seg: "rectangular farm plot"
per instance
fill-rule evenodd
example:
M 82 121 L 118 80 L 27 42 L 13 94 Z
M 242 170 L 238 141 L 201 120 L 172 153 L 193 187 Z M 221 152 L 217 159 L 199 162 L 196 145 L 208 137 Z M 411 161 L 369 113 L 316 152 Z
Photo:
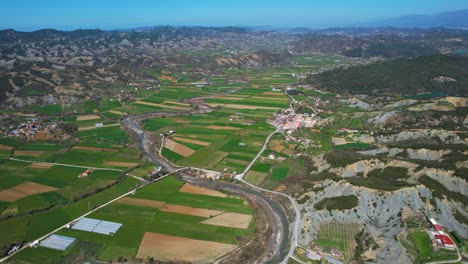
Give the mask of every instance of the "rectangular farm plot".
M 255 185 L 260 185 L 266 178 L 268 174 L 269 173 L 263 172 L 261 172 L 250 170 L 246 175 L 245 179 L 249 182 Z
M 125 197 L 121 199 L 116 202 L 126 204 L 132 205 L 143 206 L 147 207 L 160 208 L 166 203 L 164 202 L 151 200 L 135 198 Z
M 185 183 L 179 191 L 182 192 L 189 193 L 206 195 L 210 196 L 223 197 L 227 197 L 227 195 L 218 191 L 213 190 L 201 187 L 196 186 L 188 183 Z
M 76 121 L 83 121 L 90 120 L 101 119 L 101 117 L 97 115 L 85 115 L 83 116 L 78 116 L 76 119 Z
M 134 167 L 140 164 L 138 163 L 127 162 L 123 162 L 107 161 L 109 162 L 105 162 L 104 165 L 119 167 L 130 168 L 130 167 Z
M 71 148 L 76 150 L 93 151 L 98 151 L 109 152 L 114 153 L 119 151 L 121 149 L 107 148 L 96 147 L 80 146 L 74 146 Z
M 239 130 L 241 129 L 237 127 L 227 126 L 209 125 L 211 126 L 207 126 L 206 128 L 214 130 L 231 130 L 236 131 L 234 130 Z
M 41 246 L 58 250 L 65 250 L 77 239 L 70 237 L 58 235 L 53 234 L 40 243 Z
M 54 191 L 59 189 L 52 187 L 32 182 L 25 182 L 8 189 L 1 191 L 0 192 L 0 201 L 13 202 L 23 198 L 34 194 Z
M 3 145 L 0 144 L 0 150 L 5 150 L 10 151 L 14 149 L 14 147 Z
M 48 169 L 53 166 L 55 165 L 52 163 L 36 162 L 37 163 L 33 163 L 28 167 L 35 169 Z
M 45 151 L 33 151 L 21 150 L 17 150 L 14 152 L 14 156 L 22 156 L 35 157 L 39 157 L 47 152 Z
M 210 217 L 222 214 L 224 212 L 222 211 L 205 209 L 179 205 L 171 204 L 164 204 L 161 208 L 160 210 L 164 212 L 168 212 L 195 216 L 206 217 Z
M 178 137 L 174 137 L 174 140 L 182 142 L 184 142 L 199 145 L 204 146 L 208 146 L 212 143 L 209 142 L 198 140 L 186 138 Z
M 135 104 L 140 104 L 145 105 L 158 107 L 171 109 L 176 110 L 181 110 L 183 111 L 188 110 L 191 108 L 187 107 L 172 105 L 168 105 L 164 104 L 154 103 L 143 101 L 136 101 Z
M 176 153 L 185 157 L 187 157 L 195 153 L 195 150 L 194 150 L 179 143 L 171 139 L 167 138 L 164 141 L 164 146 L 168 149 Z
M 252 215 L 236 213 L 227 212 L 222 214 L 221 214 L 201 222 L 202 224 L 206 224 L 219 226 L 230 227 L 245 229 L 247 229 L 252 219 Z
M 118 223 L 89 218 L 82 218 L 76 223 L 72 226 L 72 229 L 91 232 L 108 235 L 114 234 L 119 230 L 122 225 L 121 223 Z
M 152 257 L 160 261 L 184 261 L 194 263 L 208 263 L 222 255 L 235 249 L 236 245 L 208 241 L 198 240 L 174 236 L 165 235 L 157 233 L 146 232 L 138 250 L 137 257 L 144 259 Z

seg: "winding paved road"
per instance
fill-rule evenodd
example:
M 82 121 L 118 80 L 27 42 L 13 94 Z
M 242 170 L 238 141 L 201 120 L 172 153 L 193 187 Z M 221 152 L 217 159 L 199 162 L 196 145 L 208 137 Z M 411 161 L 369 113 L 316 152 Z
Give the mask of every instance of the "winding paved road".
M 291 238 L 291 243 L 290 248 L 286 257 L 281 263 L 287 263 L 288 258 L 293 257 L 294 251 L 298 244 L 298 237 L 300 230 L 300 211 L 295 200 L 290 196 L 284 193 L 279 192 L 265 189 L 254 185 L 244 180 L 244 178 L 247 173 L 265 150 L 270 140 L 273 135 L 281 130 L 277 129 L 267 137 L 262 147 L 259 152 L 242 173 L 235 176 L 235 179 L 254 189 L 264 192 L 282 196 L 288 199 L 291 205 L 295 212 L 295 218 L 292 231 Z

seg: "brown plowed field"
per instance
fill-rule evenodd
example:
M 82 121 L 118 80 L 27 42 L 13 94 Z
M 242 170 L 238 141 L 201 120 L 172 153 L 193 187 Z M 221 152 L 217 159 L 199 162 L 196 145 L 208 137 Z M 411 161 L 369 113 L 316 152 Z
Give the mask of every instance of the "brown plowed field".
M 2 145 L 0 145 L 0 150 L 10 150 L 15 149 L 13 147 Z
M 161 206 L 161 211 L 165 212 L 169 212 L 183 214 L 195 216 L 206 217 L 206 218 L 218 215 L 223 213 L 223 211 L 212 210 L 206 209 L 196 208 L 185 206 L 170 204 L 165 204 L 162 208 Z
M 120 111 L 114 110 L 110 110 L 108 111 L 107 112 L 115 114 L 122 115 L 125 113 Z
M 192 149 L 176 142 L 174 140 L 167 138 L 164 141 L 164 146 L 170 150 L 179 154 L 185 157 L 187 157 L 195 153 L 195 150 Z
M 76 119 L 76 121 L 83 121 L 88 120 L 101 119 L 101 117 L 97 115 L 85 115 L 83 116 L 78 116 Z
M 209 129 L 220 130 L 239 130 L 241 129 L 237 127 L 223 126 L 211 125 L 206 127 Z
M 121 203 L 122 203 L 126 204 L 142 206 L 157 208 L 161 208 L 165 203 L 165 202 L 151 200 L 135 198 L 127 197 L 125 197 L 121 199 L 116 202 Z
M 136 101 L 135 104 L 147 105 L 151 106 L 155 106 L 165 108 L 167 108 L 179 110 L 186 110 L 190 109 L 188 107 L 176 106 L 167 105 L 155 103 L 140 101 Z
M 16 156 L 25 156 L 38 157 L 46 153 L 46 151 L 22 151 L 18 150 L 14 152 L 15 157 Z
M 227 195 L 218 191 L 213 190 L 201 187 L 196 186 L 188 183 L 185 183 L 179 191 L 181 192 L 197 194 L 212 196 L 219 197 L 227 197 Z
M 57 188 L 52 187 L 31 182 L 25 182 L 8 189 L 1 191 L 0 192 L 0 201 L 14 202 L 15 201 L 30 195 L 57 190 Z
M 222 214 L 203 221 L 200 223 L 207 224 L 221 226 L 238 228 L 247 229 L 252 219 L 252 215 L 235 213 L 228 212 L 223 214 Z
M 253 96 L 249 98 L 257 99 L 272 100 L 288 101 L 289 101 L 289 98 L 285 97 L 281 98 L 273 97 L 265 97 L 257 96 Z
M 207 146 L 211 144 L 212 143 L 208 142 L 197 140 L 190 139 L 178 137 L 174 137 L 173 136 L 174 140 L 182 142 L 191 143 L 198 145 Z
M 140 164 L 136 163 L 126 162 L 117 162 L 107 161 L 109 162 L 105 162 L 104 165 L 113 166 L 122 167 L 131 168 L 129 167 L 134 167 Z
M 30 195 L 38 193 L 48 192 L 57 190 L 57 188 L 52 187 L 36 183 L 32 182 L 25 182 L 10 188 L 10 189 L 24 193 Z
M 258 109 L 269 109 L 274 110 L 278 109 L 277 107 L 273 107 L 257 106 L 248 105 L 232 104 L 227 104 L 222 107 L 233 109 L 253 109 L 251 110 Z
M 281 92 L 265 92 L 261 94 L 266 95 L 280 96 L 284 96 L 285 95 Z
M 167 80 L 172 82 L 176 82 L 176 79 L 175 78 L 171 76 L 161 75 L 160 78 L 164 80 Z
M 96 129 L 96 126 L 91 126 L 81 127 L 82 126 L 78 127 L 78 131 L 90 130 L 95 129 Z M 111 127 L 120 126 L 120 124 L 118 123 L 114 123 L 116 124 L 106 124 L 101 127 Z
M 198 240 L 174 236 L 165 235 L 157 233 L 146 232 L 144 235 L 137 253 L 137 257 L 143 259 L 150 257 L 160 261 L 182 261 L 194 263 L 194 264 L 209 263 L 213 260 L 235 249 L 236 245 L 208 241 Z
M 35 169 L 47 169 L 53 166 L 55 164 L 49 163 L 33 163 L 28 167 Z
M 284 148 L 284 146 L 282 145 L 278 145 L 273 148 L 271 149 L 274 150 L 276 152 L 281 152 Z
M 99 151 L 110 152 L 114 153 L 119 151 L 119 149 L 105 148 L 93 147 L 79 146 L 75 146 L 71 149 L 80 150 L 95 151 Z
M 190 104 L 178 102 L 176 101 L 165 100 L 164 103 L 167 103 L 177 105 L 189 107 L 190 105 Z
M 7 190 L 0 191 L 0 201 L 11 202 L 13 202 L 23 198 L 27 196 L 26 194 L 18 192 L 14 190 L 9 189 L 5 189 Z

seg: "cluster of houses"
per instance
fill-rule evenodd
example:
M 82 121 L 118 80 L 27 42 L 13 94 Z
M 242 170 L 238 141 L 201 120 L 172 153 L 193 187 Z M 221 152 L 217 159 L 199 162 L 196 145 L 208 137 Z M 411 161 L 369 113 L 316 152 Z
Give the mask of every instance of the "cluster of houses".
M 142 80 L 135 80 L 127 83 L 128 86 L 132 87 L 136 90 L 140 89 L 149 90 L 156 88 L 156 84 L 155 86 L 156 81 L 152 79 L 144 79 Z M 159 84 L 158 86 L 160 86 Z
M 288 110 L 283 113 L 276 113 L 274 116 L 274 122 L 273 122 L 275 126 L 280 128 L 283 130 L 295 130 L 302 127 L 310 128 L 314 126 L 318 120 L 314 119 L 315 115 L 316 114 L 296 114 L 293 112 Z
M 18 137 L 27 140 L 45 140 L 54 138 L 54 135 L 61 130 L 56 122 L 44 122 L 40 121 L 36 118 L 30 118 L 24 121 L 17 125 L 10 125 L 9 128 L 10 129 L 8 135 Z
M 431 239 L 434 248 L 437 249 L 443 248 L 451 250 L 456 250 L 456 246 L 450 236 L 443 231 L 442 226 L 433 219 L 431 219 L 433 218 L 429 219 L 432 226 L 430 227 L 432 228 L 428 230 L 428 233 Z

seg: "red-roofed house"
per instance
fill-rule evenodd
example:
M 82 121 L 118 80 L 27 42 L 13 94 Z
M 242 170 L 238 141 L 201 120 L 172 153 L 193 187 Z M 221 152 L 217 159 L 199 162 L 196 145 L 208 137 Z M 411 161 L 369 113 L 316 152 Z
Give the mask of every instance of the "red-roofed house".
M 456 249 L 456 247 L 454 243 L 450 237 L 447 235 L 437 234 L 433 236 L 437 239 L 438 244 L 439 242 L 439 245 L 441 241 L 443 245 L 443 246 L 448 249 Z

